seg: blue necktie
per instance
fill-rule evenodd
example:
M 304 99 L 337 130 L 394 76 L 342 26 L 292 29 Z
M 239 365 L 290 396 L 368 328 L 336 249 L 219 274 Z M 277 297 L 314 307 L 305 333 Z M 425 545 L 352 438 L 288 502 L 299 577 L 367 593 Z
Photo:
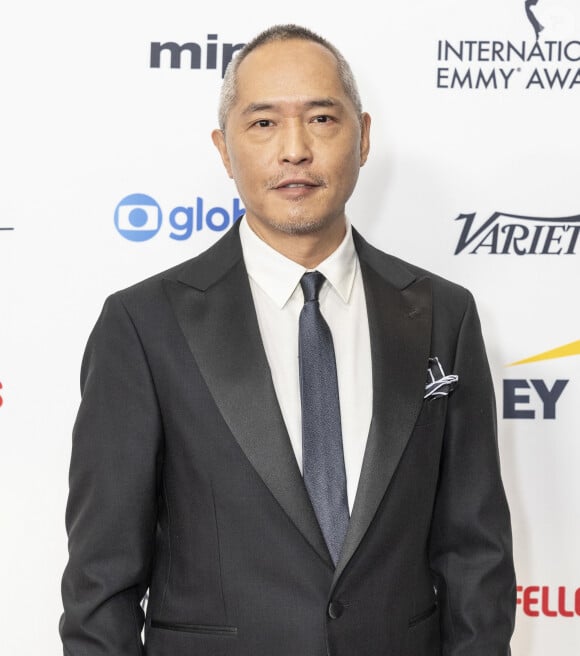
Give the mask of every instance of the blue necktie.
M 303 478 L 329 551 L 335 565 L 338 561 L 348 526 L 349 516 L 342 437 L 338 385 L 334 350 L 331 332 L 320 310 L 318 296 L 325 279 L 319 271 L 305 273 L 300 281 L 305 301 L 299 318 L 299 349 L 300 383 L 302 410 L 303 462 Z

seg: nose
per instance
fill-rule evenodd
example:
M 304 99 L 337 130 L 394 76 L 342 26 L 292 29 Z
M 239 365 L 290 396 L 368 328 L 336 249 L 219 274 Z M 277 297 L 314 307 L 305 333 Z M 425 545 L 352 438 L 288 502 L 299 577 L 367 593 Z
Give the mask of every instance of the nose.
M 280 140 L 279 159 L 281 163 L 290 163 L 295 165 L 311 161 L 312 157 L 311 141 L 311 137 L 306 126 L 300 121 L 294 121 L 284 126 L 280 133 Z

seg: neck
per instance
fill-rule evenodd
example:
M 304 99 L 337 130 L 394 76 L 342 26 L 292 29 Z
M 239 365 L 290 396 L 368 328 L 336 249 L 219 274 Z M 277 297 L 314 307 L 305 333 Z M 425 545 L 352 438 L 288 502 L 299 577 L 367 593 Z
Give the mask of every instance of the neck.
M 258 237 L 281 254 L 308 269 L 314 269 L 337 249 L 346 235 L 346 220 L 334 226 L 308 233 L 300 234 L 277 231 L 273 232 L 261 229 L 250 217 L 246 216 L 246 220 L 249 226 Z

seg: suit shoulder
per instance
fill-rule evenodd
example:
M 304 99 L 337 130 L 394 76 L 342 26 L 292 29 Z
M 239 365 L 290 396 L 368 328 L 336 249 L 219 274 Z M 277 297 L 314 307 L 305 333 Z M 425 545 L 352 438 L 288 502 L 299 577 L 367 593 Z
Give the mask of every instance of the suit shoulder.
M 436 293 L 458 299 L 468 299 L 472 297 L 471 291 L 461 284 L 432 271 L 421 267 L 417 265 L 398 258 L 394 258 L 400 265 L 405 267 L 414 274 L 417 279 L 422 278 L 426 278 L 430 280 L 433 286 L 434 293 Z
M 228 270 L 241 259 L 242 253 L 238 235 L 237 223 L 225 234 L 220 239 L 208 248 L 195 256 L 154 274 L 131 285 L 115 292 L 111 295 L 127 302 L 144 301 L 154 298 L 161 293 L 165 281 L 182 282 L 200 289 L 205 289 L 222 276 Z
M 429 279 L 433 288 L 434 301 L 441 301 L 446 300 L 451 303 L 464 304 L 473 298 L 470 290 L 458 283 L 429 270 L 391 254 L 383 251 L 370 244 L 357 235 L 359 257 L 365 260 L 394 285 L 402 289 L 420 279 Z
M 446 316 L 459 322 L 461 321 L 470 306 L 475 306 L 475 301 L 472 292 L 464 286 L 458 283 L 431 271 L 410 263 L 400 260 L 404 266 L 407 266 L 416 275 L 417 279 L 427 279 L 430 281 L 432 290 L 432 304 L 434 316 Z

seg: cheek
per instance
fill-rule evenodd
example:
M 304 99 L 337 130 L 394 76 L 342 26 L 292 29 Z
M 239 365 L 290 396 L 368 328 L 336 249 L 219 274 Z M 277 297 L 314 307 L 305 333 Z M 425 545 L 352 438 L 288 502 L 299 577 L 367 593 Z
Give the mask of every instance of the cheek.
M 326 169 L 343 188 L 352 187 L 356 183 L 361 165 L 360 154 L 358 146 L 351 143 L 334 153 L 331 160 L 326 162 Z
M 327 164 L 336 170 L 340 170 L 343 174 L 349 171 L 354 170 L 360 167 L 360 140 L 353 135 L 349 135 L 348 137 L 333 145 L 325 152 L 324 158 Z
M 237 156 L 231 156 L 230 159 L 232 177 L 239 194 L 247 209 L 256 208 L 263 204 L 265 183 L 266 176 L 263 172 L 262 165 L 255 159 Z
M 230 152 L 231 169 L 235 179 L 240 181 L 240 183 L 249 181 L 255 183 L 259 180 L 264 177 L 267 170 L 267 164 L 265 154 L 259 149 L 237 149 Z

